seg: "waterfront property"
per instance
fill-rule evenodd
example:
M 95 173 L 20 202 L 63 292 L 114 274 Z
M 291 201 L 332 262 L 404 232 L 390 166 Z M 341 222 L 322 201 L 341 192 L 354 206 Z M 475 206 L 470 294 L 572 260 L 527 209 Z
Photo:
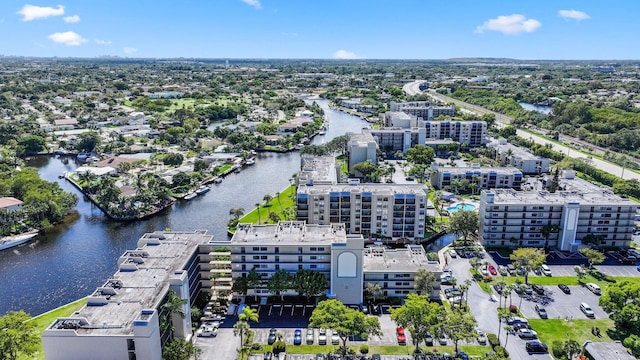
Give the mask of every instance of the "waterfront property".
M 214 243 L 220 247 L 230 247 L 232 276 L 234 280 L 246 276 L 254 267 L 262 276 L 262 285 L 255 289 L 248 289 L 248 295 L 268 296 L 272 295 L 265 285 L 270 277 L 278 270 L 284 270 L 292 274 L 301 269 L 307 269 L 319 272 L 326 276 L 329 284 L 327 295 L 348 304 L 357 304 L 362 302 L 364 285 L 368 282 L 380 283 L 385 296 L 403 297 L 414 291 L 413 280 L 418 269 L 423 268 L 436 273 L 437 278 L 441 271 L 437 262 L 429 262 L 422 246 L 408 246 L 402 249 L 388 250 L 381 246 L 373 245 L 365 247 L 362 235 L 348 235 L 343 224 L 319 225 L 305 223 L 301 221 L 282 221 L 277 224 L 258 225 L 245 223 L 239 224 L 236 232 L 230 242 L 222 241 Z M 291 290 L 283 294 L 295 294 Z
M 455 116 L 455 105 L 435 107 L 428 101 L 418 101 L 397 103 L 392 101 L 390 104 L 390 112 L 402 112 L 416 117 L 421 120 L 432 120 L 432 119 L 442 115 L 451 116 Z
M 20 200 L 16 198 L 12 197 L 0 197 L 0 209 L 4 209 L 8 211 L 8 212 L 17 211 L 22 209 L 23 202 Z
M 390 238 L 395 241 L 409 241 L 423 238 L 425 230 L 424 223 L 426 214 L 427 194 L 427 187 L 422 184 L 334 184 L 328 185 L 298 186 L 296 197 L 297 219 L 312 224 L 318 224 L 323 225 L 335 223 L 343 223 L 348 234 L 362 234 L 366 237 L 380 236 L 384 238 Z
M 524 192 L 507 189 L 486 190 L 482 192 L 479 210 L 480 220 L 480 239 L 484 245 L 495 246 L 521 246 L 550 247 L 565 251 L 577 252 L 583 246 L 582 241 L 586 236 L 596 236 L 602 241 L 601 245 L 607 247 L 626 247 L 630 245 L 635 227 L 634 220 L 639 204 L 631 200 L 621 198 L 608 189 L 597 186 L 581 179 L 575 178 L 572 172 L 565 171 L 557 192 L 542 191 Z M 546 237 L 543 234 L 545 225 L 550 225 L 557 229 Z
M 301 155 L 301 170 L 297 173 L 296 180 L 296 185 L 307 185 L 334 184 L 339 181 L 340 169 L 340 165 L 335 161 L 335 157 L 331 156 L 323 156 Z
M 523 175 L 521 171 L 514 167 L 482 167 L 478 166 L 466 167 L 457 167 L 443 166 L 433 163 L 432 168 L 433 172 L 430 179 L 431 185 L 438 189 L 456 186 L 459 188 L 467 187 L 473 183 L 476 190 L 499 188 L 507 188 L 520 189 L 523 179 Z
M 157 232 L 144 234 L 138 241 L 136 250 L 127 250 L 118 260 L 118 271 L 88 297 L 86 305 L 71 316 L 57 319 L 44 331 L 42 339 L 45 356 L 48 360 L 65 359 L 137 359 L 160 360 L 162 356 L 162 346 L 172 338 L 190 339 L 192 335 L 191 308 L 202 287 L 201 280 L 208 277 L 208 270 L 201 270 L 201 266 L 209 263 L 212 237 L 204 229 L 191 232 Z M 162 306 L 168 301 L 170 288 L 181 299 L 186 300 L 180 309 L 186 314 L 184 318 L 175 313 L 170 313 Z M 96 351 L 99 349 L 109 349 L 109 351 Z
M 494 150 L 496 159 L 500 161 L 502 165 L 512 165 L 519 169 L 525 174 L 537 174 L 546 173 L 549 171 L 550 159 L 542 157 L 532 154 L 529 150 L 510 144 L 505 139 L 501 139 L 487 144 L 487 147 Z
M 345 135 L 347 140 L 346 155 L 348 162 L 348 167 L 349 171 L 352 171 L 354 165 L 364 162 L 369 161 L 377 165 L 377 157 L 378 145 L 374 137 L 372 136 L 370 131 L 364 130 L 360 133 L 347 132 Z

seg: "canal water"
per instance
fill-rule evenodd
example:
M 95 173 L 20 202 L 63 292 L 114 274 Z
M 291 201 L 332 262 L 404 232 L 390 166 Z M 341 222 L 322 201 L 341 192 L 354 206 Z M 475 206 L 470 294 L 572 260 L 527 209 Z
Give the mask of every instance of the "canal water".
M 140 236 L 147 232 L 169 229 L 177 231 L 190 231 L 198 229 L 206 229 L 218 239 L 226 238 L 226 224 L 230 218 L 229 209 L 243 207 L 247 213 L 268 194 L 272 196 L 288 186 L 293 174 L 299 170 L 300 158 L 297 152 L 283 154 L 267 153 L 258 154 L 255 165 L 246 167 L 239 173 L 230 174 L 221 184 L 214 185 L 211 191 L 188 202 L 179 202 L 159 215 L 142 221 L 127 223 L 114 222 L 105 217 L 103 213 L 84 198 L 81 193 L 66 181 L 57 177 L 66 171 L 72 171 L 80 165 L 71 158 L 39 157 L 29 161 L 28 165 L 38 168 L 41 177 L 49 181 L 56 181 L 67 191 L 78 194 L 80 200 L 73 214 L 62 224 L 37 237 L 30 244 L 0 252 L 0 275 L 3 279 L 0 294 L 0 315 L 12 310 L 23 309 L 34 316 L 89 294 L 99 286 L 115 272 L 117 259 L 126 249 L 134 249 Z M 347 132 L 358 132 L 369 124 L 360 118 L 330 109 L 326 101 L 319 100 L 318 104 L 324 109 L 329 125 L 326 134 L 315 138 L 312 143 L 321 144 Z
M 524 102 L 519 102 L 518 104 L 523 108 L 526 110 L 531 111 L 536 111 L 541 112 L 545 114 L 550 114 L 552 110 L 552 106 L 542 105 L 537 105 Z

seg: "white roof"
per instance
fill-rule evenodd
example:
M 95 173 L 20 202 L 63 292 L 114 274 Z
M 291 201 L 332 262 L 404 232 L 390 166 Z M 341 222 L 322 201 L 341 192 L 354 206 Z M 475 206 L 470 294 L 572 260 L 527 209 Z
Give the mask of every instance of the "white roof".
M 89 172 L 94 174 L 95 175 L 100 176 L 108 174 L 116 171 L 116 169 L 112 167 L 107 166 L 103 167 L 91 167 L 83 166 L 76 169 L 76 173 L 84 173 Z

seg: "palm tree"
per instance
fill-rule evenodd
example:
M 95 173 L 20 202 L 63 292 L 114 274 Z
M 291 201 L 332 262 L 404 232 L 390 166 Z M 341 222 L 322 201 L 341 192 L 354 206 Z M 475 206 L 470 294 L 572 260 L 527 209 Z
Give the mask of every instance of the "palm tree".
M 282 211 L 282 207 L 280 201 L 280 192 L 276 192 L 275 194 L 280 208 Z
M 245 321 L 239 321 L 234 324 L 233 329 L 234 336 L 239 336 L 241 345 L 240 348 L 239 352 L 240 351 L 244 350 L 244 338 L 247 333 L 248 333 L 250 328 L 249 324 Z
M 269 202 L 274 198 L 272 196 L 267 194 L 268 195 L 264 195 L 263 199 L 265 202 L 265 207 L 268 207 L 269 206 Z
M 166 316 L 164 320 L 166 325 L 164 326 L 171 326 L 171 334 L 174 330 L 173 323 L 173 316 L 177 315 L 184 319 L 186 315 L 186 313 L 184 309 L 184 305 L 188 303 L 188 299 L 183 299 L 177 295 L 177 293 L 172 289 L 170 289 L 167 294 L 167 300 L 161 307 L 161 312 L 165 312 Z
M 238 315 L 239 320 L 249 322 L 249 321 L 256 322 L 256 324 L 259 320 L 259 315 L 256 310 L 253 309 L 247 306 L 245 306 L 242 313 Z
M 262 223 L 261 222 L 260 215 L 260 203 L 255 203 L 256 209 L 257 207 L 258 215 L 258 224 Z
M 244 209 L 242 208 L 233 208 L 229 210 L 229 214 L 234 217 L 235 220 L 238 220 L 244 213 Z

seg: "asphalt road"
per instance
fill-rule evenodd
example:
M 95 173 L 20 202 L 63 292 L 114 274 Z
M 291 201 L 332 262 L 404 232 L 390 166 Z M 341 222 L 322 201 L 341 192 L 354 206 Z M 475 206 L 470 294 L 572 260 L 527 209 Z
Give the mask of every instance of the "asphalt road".
M 609 173 L 625 179 L 636 179 L 640 180 L 640 174 L 636 173 L 617 165 L 595 158 L 590 158 L 589 154 L 580 151 L 560 144 L 554 143 L 547 138 L 517 129 L 517 135 L 523 138 L 532 140 L 536 143 L 544 145 L 551 144 L 551 148 L 556 151 L 564 153 L 573 158 L 579 158 L 588 159 L 592 165 Z M 435 92 L 431 90 L 425 93 L 433 98 L 445 103 L 453 103 L 460 108 L 469 110 L 479 114 L 494 114 L 496 118 L 496 125 L 500 127 L 511 123 L 512 119 L 511 117 L 495 112 L 482 107 L 464 102 Z M 409 95 L 415 95 L 422 92 L 419 88 L 420 83 L 426 80 L 417 80 L 403 85 L 403 90 Z

